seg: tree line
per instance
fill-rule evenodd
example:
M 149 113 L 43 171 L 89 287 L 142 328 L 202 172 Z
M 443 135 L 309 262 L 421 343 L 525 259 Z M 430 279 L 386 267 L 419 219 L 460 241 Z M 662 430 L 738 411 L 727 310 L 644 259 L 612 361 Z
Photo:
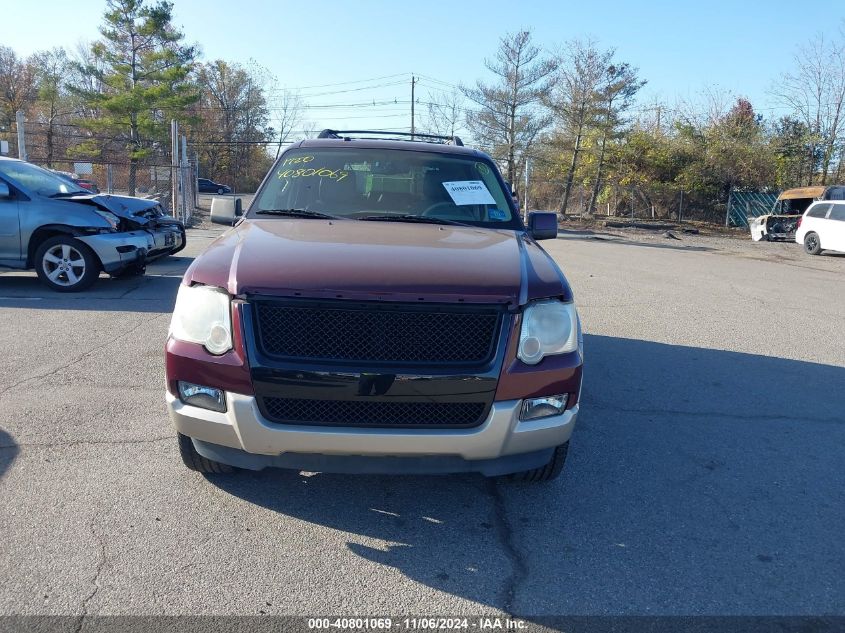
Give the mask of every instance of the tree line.
M 173 3 L 163 1 L 152 3 L 142 0 L 107 0 L 99 39 L 70 51 L 58 47 L 21 58 L 11 48 L 0 45 L 0 138 L 10 141 L 11 155 L 17 154 L 16 111 L 25 112 L 26 149 L 30 159 L 52 168 L 66 169 L 71 161 L 88 161 L 125 167 L 126 187 L 132 195 L 148 177 L 147 166 L 168 166 L 171 162 L 170 125 L 175 118 L 189 139 L 189 158 L 198 161 L 200 175 L 234 183 L 240 190 L 253 190 L 266 172 L 273 157 L 266 148 L 285 141 L 301 120 L 301 103 L 281 89 L 275 91 L 283 107 L 271 110 L 268 96 L 276 79 L 256 64 L 247 65 L 224 60 L 202 61 L 199 46 L 185 43 L 184 35 L 173 24 Z
M 692 217 L 719 220 L 732 190 L 775 191 L 794 186 L 843 182 L 845 145 L 845 30 L 832 40 L 818 36 L 796 49 L 793 67 L 775 79 L 770 97 L 779 115 L 765 116 L 747 99 L 712 87 L 693 103 L 643 102 L 642 89 L 648 82 L 633 65 L 592 39 L 575 39 L 549 51 L 536 46 L 528 29 L 503 36 L 485 65 L 485 78 L 455 86 L 439 81 L 442 88 L 417 99 L 418 131 L 462 136 L 491 154 L 531 208 L 555 209 L 564 214 L 629 213 Z M 22 58 L 11 49 L 0 45 L 0 138 L 8 140 L 16 154 L 15 112 L 24 111 L 28 154 L 36 162 L 61 168 L 73 160 L 122 165 L 127 173 L 127 187 L 133 194 L 148 165 L 170 165 L 170 120 L 176 119 L 189 140 L 189 156 L 198 162 L 200 175 L 222 180 L 242 190 L 253 190 L 286 143 L 314 132 L 303 117 L 307 104 L 258 63 L 203 59 L 199 45 L 189 44 L 173 23 L 173 4 L 164 0 L 107 0 L 99 39 L 69 51 L 59 47 Z
M 845 29 L 833 40 L 818 36 L 796 50 L 793 69 L 785 72 L 775 81 L 770 97 L 780 113 L 776 118 L 763 116 L 748 99 L 714 88 L 707 89 L 695 103 L 642 103 L 637 98 L 646 82 L 636 67 L 618 58 L 614 48 L 604 48 L 591 39 L 575 39 L 549 55 L 534 44 L 529 30 L 503 36 L 493 57 L 486 60 L 487 78 L 430 96 L 427 127 L 437 133 L 463 129 L 502 165 L 503 172 L 518 190 L 524 187 L 526 168 L 530 169 L 528 197 L 531 208 L 555 209 L 562 213 L 651 214 L 661 217 L 683 214 L 710 220 L 722 219 L 732 190 L 777 191 L 792 187 L 843 182 L 845 170 Z

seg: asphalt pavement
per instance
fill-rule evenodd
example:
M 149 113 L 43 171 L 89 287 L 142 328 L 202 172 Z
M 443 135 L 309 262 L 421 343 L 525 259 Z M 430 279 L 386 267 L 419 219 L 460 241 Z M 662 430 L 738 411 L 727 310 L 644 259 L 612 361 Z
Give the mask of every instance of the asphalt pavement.
M 581 412 L 562 479 L 547 485 L 510 485 L 473 476 L 409 477 L 349 476 L 271 471 L 206 478 L 182 467 L 164 404 L 163 345 L 181 273 L 218 230 L 191 230 L 186 251 L 149 267 L 146 277 L 118 280 L 103 278 L 88 292 L 66 296 L 50 293 L 29 273 L 0 273 L 0 578 L 0 614 L 471 614 L 509 612 L 529 616 L 560 614 L 845 615 L 845 389 L 845 257 L 782 260 L 750 256 L 671 239 L 664 242 L 565 234 L 546 245 L 571 280 L 585 326 L 586 370 Z

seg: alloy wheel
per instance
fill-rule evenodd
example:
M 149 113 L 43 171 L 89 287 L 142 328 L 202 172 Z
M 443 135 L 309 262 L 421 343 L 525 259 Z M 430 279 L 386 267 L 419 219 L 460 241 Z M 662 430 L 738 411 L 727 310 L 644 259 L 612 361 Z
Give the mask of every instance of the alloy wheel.
M 42 261 L 42 267 L 48 279 L 58 285 L 65 287 L 71 287 L 79 283 L 85 273 L 86 265 L 84 256 L 80 251 L 68 244 L 57 244 L 45 252 Z

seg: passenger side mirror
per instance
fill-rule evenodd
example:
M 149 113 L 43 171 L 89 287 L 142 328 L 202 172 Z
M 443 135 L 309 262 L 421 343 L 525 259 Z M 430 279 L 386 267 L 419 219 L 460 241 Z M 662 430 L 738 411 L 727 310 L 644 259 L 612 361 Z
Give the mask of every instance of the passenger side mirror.
M 224 197 L 213 197 L 211 205 L 211 219 L 212 223 L 221 224 L 231 226 L 243 215 L 242 202 L 242 198 Z
M 11 194 L 9 186 L 5 182 L 0 182 L 0 199 L 10 198 Z
M 558 223 L 557 214 L 553 212 L 532 212 L 528 213 L 528 233 L 536 240 L 556 239 L 558 232 Z

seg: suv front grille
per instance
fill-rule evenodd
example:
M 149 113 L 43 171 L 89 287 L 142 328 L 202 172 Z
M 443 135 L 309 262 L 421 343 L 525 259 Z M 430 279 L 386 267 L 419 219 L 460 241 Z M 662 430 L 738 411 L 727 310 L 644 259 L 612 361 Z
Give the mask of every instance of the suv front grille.
M 275 358 L 340 362 L 365 362 L 407 364 L 455 364 L 479 366 L 489 362 L 493 357 L 500 327 L 502 313 L 496 309 L 458 309 L 440 306 L 376 305 L 369 304 L 337 305 L 256 301 L 258 341 L 264 353 Z
M 404 402 L 323 400 L 265 397 L 260 399 L 264 415 L 271 421 L 281 424 L 314 425 L 353 427 L 450 428 L 463 428 L 477 426 L 483 422 L 489 405 L 483 402 Z

